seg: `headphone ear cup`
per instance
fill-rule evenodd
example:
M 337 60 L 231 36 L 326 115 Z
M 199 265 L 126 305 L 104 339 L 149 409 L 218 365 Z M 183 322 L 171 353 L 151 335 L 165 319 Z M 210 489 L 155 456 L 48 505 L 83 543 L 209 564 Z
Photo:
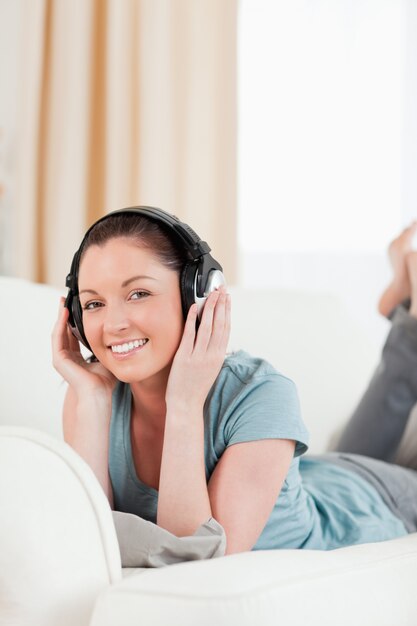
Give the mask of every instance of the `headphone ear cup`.
M 84 332 L 82 317 L 82 310 L 79 298 L 78 296 L 74 296 L 72 300 L 71 307 L 72 316 L 74 324 L 72 328 L 74 334 L 83 344 L 86 347 L 92 352 L 91 348 L 88 342 Z
M 219 264 L 212 259 L 208 267 L 204 268 L 204 258 L 200 262 L 190 263 L 186 264 L 182 271 L 180 283 L 184 318 L 186 319 L 189 309 L 196 302 L 198 309 L 198 313 L 197 326 L 198 326 L 207 297 L 214 291 L 226 284 L 226 280 Z M 202 275 L 200 280 L 202 284 L 197 285 L 196 277 L 199 271 Z M 201 295 L 197 291 L 200 289 Z
M 195 284 L 195 279 L 198 268 L 198 264 L 194 263 L 187 263 L 184 267 L 181 274 L 180 280 L 180 284 L 182 304 L 184 319 L 186 319 L 190 308 L 196 301 Z
M 84 334 L 83 330 L 82 317 L 82 312 L 80 302 L 78 296 L 75 296 L 72 301 L 72 314 L 74 322 L 74 326 L 81 336 L 85 335 Z

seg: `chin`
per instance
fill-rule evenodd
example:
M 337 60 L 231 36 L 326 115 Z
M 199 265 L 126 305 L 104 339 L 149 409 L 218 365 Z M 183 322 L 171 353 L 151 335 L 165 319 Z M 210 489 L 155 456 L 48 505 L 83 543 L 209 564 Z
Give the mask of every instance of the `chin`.
M 137 365 L 114 366 L 114 363 L 111 368 L 107 367 L 116 378 L 121 382 L 129 384 L 141 383 L 147 381 L 155 381 L 160 380 L 160 376 L 166 382 L 167 370 L 169 374 L 172 361 L 168 364 L 163 364 L 154 368 Z

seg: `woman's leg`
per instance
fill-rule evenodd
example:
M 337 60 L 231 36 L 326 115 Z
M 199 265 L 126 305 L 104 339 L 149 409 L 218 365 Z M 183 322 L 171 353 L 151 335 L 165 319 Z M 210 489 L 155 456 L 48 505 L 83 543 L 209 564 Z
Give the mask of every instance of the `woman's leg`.
M 395 460 L 396 451 L 405 430 L 409 416 L 413 407 L 417 402 L 417 253 L 411 251 L 412 238 L 417 228 L 417 223 L 408 228 L 390 245 L 389 253 L 394 273 L 392 282 L 381 298 L 379 305 L 380 312 L 391 317 L 392 326 L 382 353 L 381 361 L 366 391 L 341 437 L 337 447 L 338 451 L 360 454 L 391 462 Z M 398 303 L 405 298 L 410 298 L 410 309 Z M 397 308 L 391 312 L 392 306 Z
M 394 461 L 396 451 L 405 430 L 411 411 L 417 400 L 417 318 L 412 317 L 401 305 L 393 315 L 392 326 L 382 353 L 382 358 L 367 389 L 344 431 L 337 446 L 338 451 L 355 453 L 372 457 L 390 462 Z
M 334 452 L 320 455 L 315 458 L 335 464 L 352 472 L 364 479 L 374 487 L 390 510 L 403 522 L 408 532 L 417 532 L 417 472 L 410 469 L 365 456 L 350 453 Z
M 406 428 L 393 460 L 394 463 L 404 467 L 413 469 L 417 476 L 417 403 L 413 408 L 408 419 Z

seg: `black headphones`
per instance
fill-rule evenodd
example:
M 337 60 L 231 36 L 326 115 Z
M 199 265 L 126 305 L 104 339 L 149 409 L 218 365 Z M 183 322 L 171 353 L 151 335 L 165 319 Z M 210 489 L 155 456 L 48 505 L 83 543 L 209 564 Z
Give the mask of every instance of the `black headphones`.
M 96 225 L 114 215 L 127 214 L 137 214 L 157 223 L 186 253 L 186 260 L 182 269 L 180 279 L 180 285 L 183 315 L 185 319 L 192 304 L 197 303 L 199 319 L 207 296 L 226 282 L 221 265 L 210 255 L 211 248 L 186 224 L 182 222 L 176 217 L 158 208 L 145 206 L 136 206 L 113 211 L 107 214 L 95 222 L 87 231 L 72 261 L 70 273 L 66 276 L 66 285 L 69 289 L 64 306 L 69 309 L 69 317 L 68 322 L 73 333 L 88 349 L 92 351 L 86 338 L 83 326 L 81 305 L 79 300 L 78 283 L 79 264 L 84 245 L 89 234 Z

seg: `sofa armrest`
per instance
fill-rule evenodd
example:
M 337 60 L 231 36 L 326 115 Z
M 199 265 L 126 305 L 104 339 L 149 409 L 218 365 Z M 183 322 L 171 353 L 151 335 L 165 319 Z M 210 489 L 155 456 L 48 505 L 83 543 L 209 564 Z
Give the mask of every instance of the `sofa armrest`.
M 417 606 L 415 600 L 417 580 L 417 534 L 381 543 L 359 545 L 327 552 L 296 550 L 285 550 L 243 553 L 207 561 L 181 564 L 134 574 L 101 594 L 94 610 L 91 626 L 130 626 L 150 623 L 154 626 L 205 626 L 238 624 L 242 626 L 276 626 L 280 624 L 287 626 L 351 626 L 356 623 L 371 626 L 411 626 L 417 622 Z
M 66 444 L 44 433 L 30 429 L 1 426 L 0 431 L 0 623 L 29 626 L 85 626 L 89 624 L 94 603 L 99 592 L 121 578 L 120 555 L 110 507 L 93 473 L 86 463 Z

